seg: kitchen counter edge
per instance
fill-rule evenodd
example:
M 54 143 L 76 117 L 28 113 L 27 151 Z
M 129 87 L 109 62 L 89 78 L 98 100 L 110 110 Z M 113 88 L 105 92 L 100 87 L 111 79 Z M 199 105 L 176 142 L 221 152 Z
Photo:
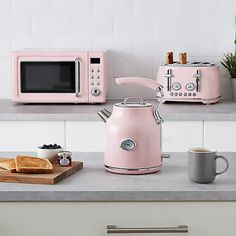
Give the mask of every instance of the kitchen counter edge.
M 104 108 L 111 110 L 114 103 L 122 101 L 119 99 L 108 99 L 106 104 L 101 104 L 50 104 L 18 104 L 14 103 L 10 100 L 5 99 L 0 99 L 0 121 L 101 121 L 96 113 Z M 168 103 L 162 105 L 160 111 L 161 115 L 165 121 L 236 121 L 236 103 L 226 100 L 222 100 L 221 102 L 211 105 L 207 105 L 191 103 Z M 154 105 L 156 100 L 146 100 Z

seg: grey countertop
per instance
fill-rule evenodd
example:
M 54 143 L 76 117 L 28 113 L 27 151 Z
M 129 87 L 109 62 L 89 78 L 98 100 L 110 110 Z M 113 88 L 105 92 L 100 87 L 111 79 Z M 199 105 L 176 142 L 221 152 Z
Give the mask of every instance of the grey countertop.
M 223 153 L 229 160 L 230 166 L 229 170 L 224 174 L 217 176 L 216 181 L 212 184 L 197 184 L 189 181 L 187 174 L 187 153 L 172 153 L 170 158 L 164 160 L 164 165 L 161 171 L 158 173 L 146 175 L 119 175 L 106 172 L 103 167 L 103 153 L 75 153 L 73 158 L 84 161 L 84 169 L 67 178 L 55 185 L 39 185 L 15 183 L 0 183 L 0 201 L 236 201 L 236 153 Z M 16 153 L 1 153 L 0 157 L 12 157 Z M 223 166 L 218 167 L 223 169 Z
M 112 105 L 120 100 L 108 100 L 106 104 L 89 105 L 83 104 L 58 105 L 38 104 L 24 104 L 16 104 L 9 100 L 0 100 L 0 121 L 23 120 L 37 120 L 56 121 L 60 120 L 75 121 L 97 121 L 101 119 L 96 114 L 100 109 L 106 108 L 112 111 Z M 161 105 L 161 114 L 165 121 L 182 121 L 186 120 L 191 121 L 200 121 L 204 120 L 213 121 L 236 121 L 236 103 L 229 101 L 222 100 L 222 101 L 216 104 L 210 105 L 206 105 L 194 103 L 169 103 Z M 153 103 L 153 101 L 148 101 Z

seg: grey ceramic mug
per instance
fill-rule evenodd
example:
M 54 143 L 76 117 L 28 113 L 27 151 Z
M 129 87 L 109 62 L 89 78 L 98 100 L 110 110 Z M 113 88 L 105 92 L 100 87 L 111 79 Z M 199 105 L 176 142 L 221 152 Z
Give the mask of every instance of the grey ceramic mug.
M 189 179 L 194 182 L 201 183 L 210 183 L 214 181 L 216 176 L 222 174 L 226 172 L 229 166 L 228 160 L 223 156 L 217 155 L 217 151 L 213 149 L 205 148 L 193 148 L 188 150 L 188 171 Z M 218 173 L 216 169 L 217 163 L 217 159 L 221 159 L 225 161 L 226 166 L 224 170 L 219 172 Z

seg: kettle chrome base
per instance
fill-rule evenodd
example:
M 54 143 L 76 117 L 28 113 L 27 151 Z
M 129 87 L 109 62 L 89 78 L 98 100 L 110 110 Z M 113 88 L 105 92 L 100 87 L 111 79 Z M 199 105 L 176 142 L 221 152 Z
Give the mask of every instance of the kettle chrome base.
M 153 173 L 157 172 L 161 170 L 162 165 L 152 167 L 144 168 L 125 168 L 113 167 L 106 165 L 104 165 L 106 170 L 113 173 L 130 175 L 147 174 Z

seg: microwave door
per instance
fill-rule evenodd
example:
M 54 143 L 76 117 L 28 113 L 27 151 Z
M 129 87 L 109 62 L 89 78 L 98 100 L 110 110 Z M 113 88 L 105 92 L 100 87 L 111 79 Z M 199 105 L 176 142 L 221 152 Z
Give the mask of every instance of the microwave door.
M 21 92 L 24 93 L 72 93 L 77 95 L 75 96 L 79 96 L 80 90 L 80 65 L 79 60 L 75 61 L 41 61 L 43 62 L 37 61 L 28 61 L 21 62 Z

